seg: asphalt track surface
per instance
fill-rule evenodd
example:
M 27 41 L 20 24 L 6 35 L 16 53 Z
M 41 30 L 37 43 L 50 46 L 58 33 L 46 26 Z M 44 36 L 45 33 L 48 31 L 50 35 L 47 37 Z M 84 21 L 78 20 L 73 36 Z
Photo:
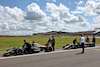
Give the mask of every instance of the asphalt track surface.
M 3 57 L 0 57 L 0 67 L 100 67 L 100 46 L 96 46 L 98 47 L 92 47 L 94 48 L 88 47 L 90 48 L 85 48 L 85 53 L 81 53 L 82 49 L 64 50 L 60 50 L 52 52 L 46 53 L 32 54 L 20 56 Z

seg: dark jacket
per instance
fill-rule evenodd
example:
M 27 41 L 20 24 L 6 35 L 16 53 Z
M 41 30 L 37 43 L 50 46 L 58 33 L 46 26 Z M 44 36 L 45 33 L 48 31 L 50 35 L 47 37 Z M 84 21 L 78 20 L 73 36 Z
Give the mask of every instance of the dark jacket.
M 48 43 L 53 41 L 50 39 L 49 38 Z
M 24 48 L 26 44 L 27 49 L 28 48 L 32 47 L 31 46 L 31 44 L 27 42 L 25 42 L 23 46 Z
M 52 45 L 55 45 L 55 39 L 53 37 L 52 41 Z
M 95 41 L 95 36 L 92 41 L 93 42 L 95 43 L 96 39 Z
M 89 42 L 89 38 L 88 39 L 87 37 L 86 42 Z
M 74 45 L 77 41 L 75 38 L 73 41 Z

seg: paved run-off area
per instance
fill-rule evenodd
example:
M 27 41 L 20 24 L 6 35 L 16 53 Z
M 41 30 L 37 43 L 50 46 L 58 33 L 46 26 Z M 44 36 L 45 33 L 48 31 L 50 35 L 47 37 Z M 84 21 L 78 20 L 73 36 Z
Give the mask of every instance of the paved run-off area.
M 81 53 L 82 49 L 68 50 L 64 50 L 51 52 L 47 53 L 34 54 L 28 55 L 18 56 L 12 57 L 14 56 L 10 57 L 5 57 L 7 58 L 3 57 L 0 57 L 0 67 L 100 67 L 100 46 L 95 46 L 97 47 L 93 47 L 85 48 L 85 53 L 83 54 Z

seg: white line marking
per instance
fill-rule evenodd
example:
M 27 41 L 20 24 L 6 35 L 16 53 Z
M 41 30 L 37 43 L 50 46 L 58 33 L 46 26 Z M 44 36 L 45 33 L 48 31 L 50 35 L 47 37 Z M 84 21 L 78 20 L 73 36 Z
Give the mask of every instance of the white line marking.
M 0 57 L 0 59 L 6 59 L 13 58 L 24 57 L 37 55 L 41 55 L 50 54 L 63 52 L 68 52 L 73 51 L 82 50 L 80 47 L 79 49 L 75 49 L 67 50 L 62 50 L 50 52 L 40 53 L 33 54 L 21 55 L 16 56 L 4 57 Z M 99 48 L 100 46 L 95 46 L 97 47 L 93 47 L 85 48 L 86 49 L 90 49 Z

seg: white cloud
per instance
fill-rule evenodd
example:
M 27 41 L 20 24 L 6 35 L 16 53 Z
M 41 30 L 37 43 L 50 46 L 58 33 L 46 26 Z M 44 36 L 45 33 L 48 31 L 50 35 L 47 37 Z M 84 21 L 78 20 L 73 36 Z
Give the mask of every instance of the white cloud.
M 94 1 L 87 1 L 85 5 L 85 15 L 88 16 L 96 15 L 95 11 L 97 6 L 97 3 Z
M 55 3 L 47 3 L 46 6 L 46 12 L 50 13 L 50 17 L 49 15 L 47 18 L 46 13 L 45 14 L 36 3 L 33 3 L 27 6 L 27 11 L 25 12 L 23 11 L 19 8 L 15 7 L 11 8 L 7 6 L 6 7 L 0 6 L 1 10 L 0 8 L 0 35 L 4 34 L 5 35 L 30 35 L 28 34 L 32 35 L 34 33 L 42 32 L 53 31 L 51 30 L 58 31 L 73 31 L 73 30 L 75 31 L 80 30 L 78 29 L 79 27 L 81 31 L 83 29 L 85 29 L 83 28 L 89 25 L 86 19 L 82 16 L 81 15 L 77 16 L 74 15 L 70 13 L 70 9 L 66 6 L 61 3 L 58 5 L 53 4 Z M 73 29 L 76 27 L 77 29 Z
M 46 10 L 49 12 L 56 12 L 57 9 L 58 11 L 58 7 L 53 3 L 46 3 Z
M 62 20 L 64 18 L 70 18 L 72 16 L 69 12 L 69 8 L 68 8 L 61 3 L 60 4 L 59 6 L 54 5 L 56 4 L 50 3 L 45 4 L 47 5 L 46 8 L 48 12 L 51 12 L 52 19 L 56 20 L 53 18 L 57 17 L 55 18 L 57 19 L 60 20 L 58 19 Z
M 94 1 L 90 1 L 90 0 L 86 2 L 85 7 L 85 14 L 86 16 L 90 16 L 99 14 L 100 8 L 99 8 L 100 6 L 100 2 L 97 2 L 93 0 Z
M 75 4 L 77 4 L 76 10 L 75 11 L 71 11 L 72 14 L 82 14 L 84 11 L 84 7 L 81 7 L 84 5 L 84 1 L 78 1 L 80 2 L 75 2 Z
M 85 7 L 81 7 L 80 6 L 76 7 L 77 12 L 78 10 L 83 12 L 84 10 L 85 12 Z
M 77 4 L 78 6 L 84 4 L 84 1 L 79 1 Z
M 40 8 L 36 3 L 31 3 L 33 4 L 28 5 L 26 14 L 25 18 L 28 20 L 40 20 L 45 18 L 46 16 L 46 15 Z
M 91 24 L 90 29 L 94 30 L 96 28 L 100 28 L 100 24 Z
M 52 23 L 51 26 L 54 30 L 54 31 L 57 25 L 60 28 L 55 30 L 66 30 L 67 31 L 73 30 L 75 27 L 77 25 L 78 28 L 80 26 L 80 29 L 81 27 L 86 27 L 86 26 L 84 26 L 86 24 L 88 25 L 88 23 L 85 22 L 88 21 L 85 18 L 79 15 L 79 16 L 75 16 L 73 14 L 70 14 L 70 12 L 69 12 L 69 8 L 68 8 L 61 3 L 60 3 L 60 5 L 56 6 L 55 4 L 52 3 L 47 3 L 47 7 L 46 8 L 48 12 L 51 12 L 51 18 L 53 21 L 52 22 L 55 21 L 54 18 L 56 18 L 56 22 Z M 81 23 L 84 23 L 84 24 L 81 24 Z M 53 24 L 54 26 L 52 26 Z M 73 25 L 73 24 L 75 24 Z M 62 26 L 62 25 L 64 25 Z M 67 25 L 69 25 L 67 26 Z M 77 31 L 75 30 L 75 31 Z M 62 23 L 63 22 L 63 23 Z M 80 24 L 81 24 L 81 25 Z M 78 30 L 78 29 L 77 29 Z
M 87 22 L 82 22 L 80 25 L 83 27 L 89 27 L 91 25 Z
M 14 18 L 16 20 L 23 20 L 25 18 L 23 17 L 24 15 L 23 11 L 19 8 L 15 7 L 13 8 L 5 7 L 5 10 L 8 15 L 12 17 L 10 18 Z
M 69 24 L 71 24 L 79 22 L 85 22 L 87 20 L 85 18 L 79 15 L 78 17 L 76 16 L 71 16 L 73 17 L 69 19 L 65 18 L 64 21 Z
M 83 13 L 83 11 L 71 11 L 72 14 L 79 14 Z
M 51 14 L 52 18 L 51 20 L 55 21 L 59 21 L 60 19 L 59 15 L 57 14 Z
M 4 7 L 0 5 L 0 13 L 4 11 Z
M 49 1 L 56 2 L 56 0 L 46 0 Z
M 2 23 L 1 28 L 1 29 L 8 30 L 9 29 L 8 24 L 9 23 Z
M 100 13 L 100 1 L 98 0 L 89 0 L 85 3 L 82 1 L 76 2 L 77 6 L 75 11 L 72 12 L 75 12 L 79 11 L 84 12 L 84 15 L 87 16 L 99 15 Z M 78 14 L 77 12 L 76 14 Z M 82 4 L 83 4 L 83 5 L 82 6 Z M 84 5 L 85 5 L 85 6 L 84 7 Z M 74 13 L 74 14 L 75 14 L 76 13 Z
M 55 2 L 56 2 L 56 0 L 52 0 Z
M 100 23 L 100 16 L 99 16 L 95 18 L 94 17 L 94 22 L 99 23 Z
M 75 16 L 69 13 L 69 8 L 68 8 L 61 3 L 60 4 L 59 6 L 54 5 L 56 4 L 51 3 L 47 3 L 47 4 L 46 8 L 48 12 L 52 12 L 51 13 L 52 18 L 51 16 L 52 20 L 55 20 L 53 21 L 57 20 L 56 21 L 61 20 L 65 22 L 66 23 L 71 24 L 79 22 L 85 22 L 86 20 L 84 17 L 80 16 Z
M 95 11 L 96 11 L 97 14 L 100 15 L 100 3 L 98 3 Z

